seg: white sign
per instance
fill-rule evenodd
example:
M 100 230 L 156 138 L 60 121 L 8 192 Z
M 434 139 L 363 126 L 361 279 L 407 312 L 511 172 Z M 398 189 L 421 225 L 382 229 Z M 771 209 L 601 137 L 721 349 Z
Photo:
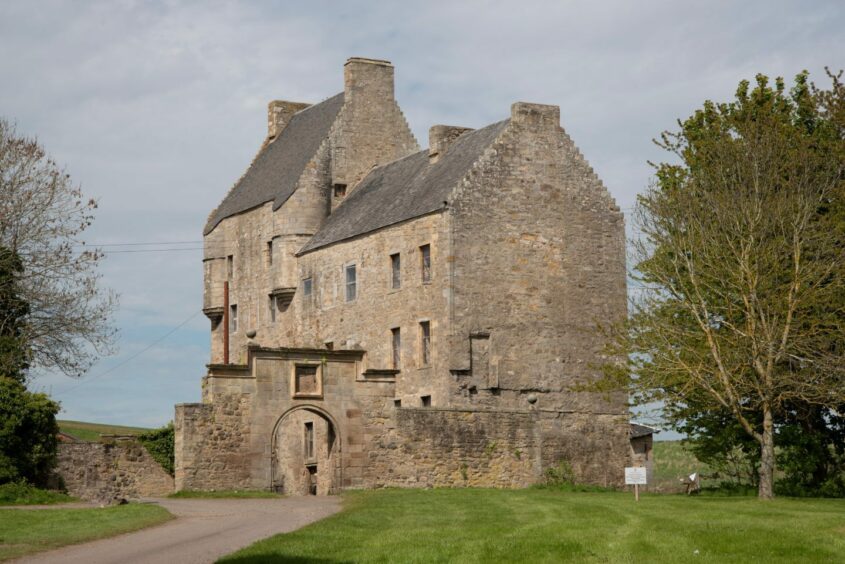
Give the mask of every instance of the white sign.
M 647 475 L 645 467 L 625 467 L 625 481 L 626 485 L 647 485 Z

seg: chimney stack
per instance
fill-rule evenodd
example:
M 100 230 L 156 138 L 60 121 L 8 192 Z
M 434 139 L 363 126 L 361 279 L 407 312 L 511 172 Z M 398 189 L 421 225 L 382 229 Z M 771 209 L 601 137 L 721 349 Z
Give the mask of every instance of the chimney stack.
M 356 97 L 363 95 L 374 98 L 394 100 L 394 67 L 389 61 L 357 57 L 353 57 L 348 59 L 344 66 L 344 90 L 346 102 Z
M 429 162 L 432 164 L 437 162 L 440 158 L 459 137 L 472 129 L 458 126 L 438 125 L 433 125 L 429 131 Z
M 531 128 L 543 129 L 548 127 L 552 127 L 556 128 L 560 127 L 560 106 L 539 104 L 524 102 L 515 102 L 511 107 L 511 122 Z
M 273 100 L 268 105 L 268 128 L 267 141 L 273 141 L 282 131 L 287 126 L 294 114 L 310 106 L 308 103 L 303 103 L 279 100 Z

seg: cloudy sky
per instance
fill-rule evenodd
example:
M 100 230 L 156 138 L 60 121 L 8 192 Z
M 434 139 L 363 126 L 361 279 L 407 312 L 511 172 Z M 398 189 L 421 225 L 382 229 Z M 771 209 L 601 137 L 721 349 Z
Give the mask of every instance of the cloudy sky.
M 121 294 L 121 307 L 116 319 L 121 333 L 119 354 L 102 360 L 81 380 L 41 373 L 34 384 L 62 401 L 63 418 L 149 426 L 164 424 L 172 418 L 173 403 L 198 401 L 208 350 L 208 321 L 201 313 L 201 232 L 207 216 L 247 166 L 266 133 L 266 101 L 277 98 L 315 103 L 342 90 L 342 64 L 350 55 L 389 59 L 396 65 L 396 96 L 422 146 L 426 146 L 428 126 L 440 123 L 477 127 L 508 117 L 510 103 L 519 100 L 560 105 L 563 124 L 624 209 L 649 182 L 648 161 L 662 158 L 650 139 L 708 99 L 727 100 L 740 80 L 761 73 L 791 77 L 805 68 L 821 82 L 824 66 L 845 67 L 845 10 L 840 2 L 591 1 L 445 2 L 169 2 L 0 1 L 0 115 L 15 121 L 21 133 L 35 136 L 101 206 L 87 241 L 104 245 L 103 282 Z

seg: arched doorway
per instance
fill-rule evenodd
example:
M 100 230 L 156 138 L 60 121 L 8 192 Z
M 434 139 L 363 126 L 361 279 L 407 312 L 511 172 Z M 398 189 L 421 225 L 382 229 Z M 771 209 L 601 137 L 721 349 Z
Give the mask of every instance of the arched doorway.
M 272 436 L 271 487 L 274 491 L 290 495 L 328 495 L 337 491 L 341 483 L 341 439 L 337 425 L 331 415 L 319 407 L 312 405 L 301 405 L 290 409 L 283 414 L 275 424 Z

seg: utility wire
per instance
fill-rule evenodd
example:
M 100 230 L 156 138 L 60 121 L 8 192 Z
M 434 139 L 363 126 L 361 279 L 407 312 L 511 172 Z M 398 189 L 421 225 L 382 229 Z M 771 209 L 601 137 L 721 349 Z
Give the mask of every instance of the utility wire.
M 101 373 L 86 379 L 73 386 L 58 392 L 58 394 L 65 394 L 77 389 L 93 380 L 109 374 L 150 350 L 195 318 L 201 311 L 196 311 L 191 315 L 176 326 L 141 350 Z

